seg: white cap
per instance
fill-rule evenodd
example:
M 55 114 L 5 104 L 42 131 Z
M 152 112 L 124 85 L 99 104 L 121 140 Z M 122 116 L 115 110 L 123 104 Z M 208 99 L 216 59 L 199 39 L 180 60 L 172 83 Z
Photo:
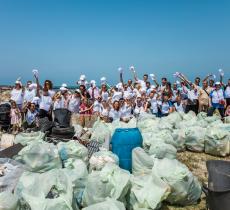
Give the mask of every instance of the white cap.
M 130 66 L 129 70 L 130 69 L 132 71 L 136 70 L 135 69 L 134 66 Z
M 90 84 L 95 85 L 96 83 L 96 81 L 95 80 L 91 80 L 90 83 Z
M 69 90 L 67 88 L 62 86 L 61 88 L 60 86 L 60 90 L 63 91 Z
M 215 85 L 221 85 L 221 83 L 219 82 L 215 82 Z

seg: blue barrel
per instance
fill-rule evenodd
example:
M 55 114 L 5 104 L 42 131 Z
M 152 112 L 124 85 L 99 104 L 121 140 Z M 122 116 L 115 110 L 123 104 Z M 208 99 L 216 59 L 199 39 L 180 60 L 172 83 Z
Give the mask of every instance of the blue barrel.
M 142 136 L 138 128 L 120 128 L 116 129 L 114 134 L 113 134 L 111 142 L 112 146 L 112 152 L 118 156 L 119 158 L 119 166 L 124 169 L 129 171 L 132 172 L 132 150 L 137 147 L 142 147 Z

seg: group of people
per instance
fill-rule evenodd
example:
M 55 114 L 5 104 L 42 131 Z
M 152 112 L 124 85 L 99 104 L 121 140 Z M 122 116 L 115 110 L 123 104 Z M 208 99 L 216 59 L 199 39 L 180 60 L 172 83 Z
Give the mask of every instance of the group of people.
M 80 117 L 82 126 L 84 126 L 84 119 L 87 117 L 96 116 L 107 122 L 111 122 L 115 120 L 119 120 L 127 122 L 132 118 L 137 116 L 145 112 L 160 117 L 164 117 L 175 111 L 187 113 L 192 110 L 196 113 L 203 112 L 207 112 L 208 116 L 212 116 L 215 110 L 218 110 L 221 117 L 230 116 L 230 78 L 225 85 L 223 79 L 224 74 L 222 70 L 219 71 L 220 77 L 220 81 L 215 81 L 215 75 L 209 75 L 203 79 L 196 77 L 194 82 L 189 81 L 186 76 L 181 73 L 177 72 L 174 75 L 176 82 L 172 84 L 165 77 L 161 79 L 161 83 L 159 84 L 154 74 L 144 74 L 142 79 L 138 78 L 134 67 L 130 67 L 133 78 L 126 82 L 123 78 L 123 70 L 119 67 L 119 83 L 114 86 L 110 86 L 107 82 L 105 77 L 101 78 L 99 86 L 94 79 L 88 83 L 85 75 L 81 75 L 77 85 L 77 89 L 73 90 L 68 89 L 67 84 L 62 84 L 59 90 L 54 91 L 52 81 L 46 80 L 42 86 L 40 83 L 37 70 L 33 71 L 34 77 L 36 82 L 28 81 L 24 88 L 19 78 L 15 83 L 15 85 L 11 92 L 11 122 L 14 132 L 18 132 L 21 128 L 35 127 L 39 125 L 37 119 L 47 117 L 50 121 L 54 120 L 52 114 L 55 109 L 68 109 L 72 114 Z

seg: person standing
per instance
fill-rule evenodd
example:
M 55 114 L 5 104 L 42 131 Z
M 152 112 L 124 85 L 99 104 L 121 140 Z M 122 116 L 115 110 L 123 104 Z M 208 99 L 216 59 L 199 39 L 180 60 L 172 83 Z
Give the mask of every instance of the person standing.
M 205 79 L 202 83 L 202 88 L 199 89 L 198 92 L 199 109 L 199 112 L 206 112 L 208 111 L 209 103 L 209 96 L 212 90 L 208 85 L 208 81 L 206 80 Z
M 219 114 L 220 112 L 221 117 L 224 117 L 224 109 L 226 105 L 225 96 L 224 92 L 221 88 L 221 84 L 220 82 L 216 82 L 215 85 L 215 90 L 213 90 L 210 94 L 209 103 L 210 107 L 208 111 L 208 116 L 212 116 L 216 108 L 217 110 L 218 108 Z

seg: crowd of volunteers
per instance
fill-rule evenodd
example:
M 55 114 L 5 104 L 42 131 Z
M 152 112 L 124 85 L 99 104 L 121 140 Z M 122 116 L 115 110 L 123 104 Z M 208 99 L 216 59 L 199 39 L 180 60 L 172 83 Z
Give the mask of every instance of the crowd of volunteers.
M 158 117 L 164 117 L 175 111 L 188 113 L 191 109 L 194 113 L 207 112 L 208 116 L 212 116 L 214 111 L 218 110 L 221 117 L 230 116 L 230 78 L 225 84 L 223 80 L 224 76 L 223 70 L 219 70 L 219 82 L 215 75 L 208 75 L 204 78 L 196 77 L 193 83 L 184 74 L 177 72 L 174 75 L 176 83 L 172 83 L 164 76 L 159 82 L 154 74 L 144 74 L 142 79 L 138 78 L 134 67 L 132 65 L 130 68 L 133 79 L 129 79 L 128 81 L 124 81 L 122 68 L 118 69 L 120 80 L 118 84 L 114 86 L 110 86 L 107 82 L 105 77 L 100 78 L 100 84 L 96 84 L 96 80 L 87 81 L 85 75 L 81 75 L 79 81 L 77 81 L 77 89 L 73 90 L 68 89 L 67 84 L 63 84 L 57 92 L 53 88 L 53 82 L 49 80 L 45 80 L 44 84 L 40 83 L 37 69 L 32 71 L 36 82 L 28 81 L 24 88 L 19 77 L 15 83 L 15 85 L 11 92 L 11 122 L 14 133 L 24 129 L 38 126 L 38 118 L 48 117 L 51 122 L 53 118 L 52 114 L 55 109 L 68 109 L 71 113 L 79 116 L 83 122 L 85 117 L 96 116 L 107 122 L 111 122 L 118 119 L 122 121 L 126 122 L 144 112 L 150 113 Z

